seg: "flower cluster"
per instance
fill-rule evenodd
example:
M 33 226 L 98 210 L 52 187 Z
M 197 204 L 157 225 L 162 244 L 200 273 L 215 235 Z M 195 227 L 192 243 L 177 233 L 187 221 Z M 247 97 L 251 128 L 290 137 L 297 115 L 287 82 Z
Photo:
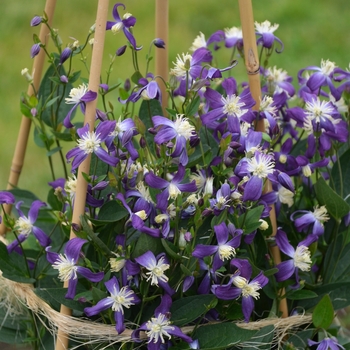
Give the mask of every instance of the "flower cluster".
M 238 60 L 243 59 L 242 31 L 236 27 L 215 32 L 207 41 L 201 32 L 188 52 L 178 55 L 170 72 L 171 82 L 167 85 L 172 103 L 164 114 L 161 105 L 160 81 L 148 70 L 143 77 L 136 66 L 137 74 L 120 89 L 120 97 L 105 103 L 116 86 L 102 80 L 99 92 L 89 91 L 85 83 L 73 88 L 77 75 L 64 73 L 64 62 L 71 58 L 71 51 L 62 52 L 61 59 L 52 63 L 57 85 L 66 87 L 65 100 L 37 104 L 36 121 L 46 114 L 45 105 L 57 104 L 57 111 L 66 111 L 49 125 L 59 140 L 68 139 L 76 144 L 66 153 L 66 161 L 71 163 L 71 176 L 53 180 L 47 205 L 37 199 L 31 202 L 27 216 L 21 209 L 20 193 L 14 196 L 9 192 L 0 192 L 0 204 L 15 204 L 19 215 L 15 221 L 6 216 L 6 222 L 14 234 L 14 239 L 7 246 L 7 253 L 25 261 L 29 268 L 22 277 L 34 279 L 38 289 L 52 278 L 69 286 L 64 298 L 76 300 L 86 317 L 114 324 L 119 335 L 129 326 L 132 330 L 131 341 L 138 343 L 147 338 L 147 349 L 159 349 L 173 346 L 206 347 L 202 329 L 213 321 L 223 324 L 236 320 L 255 321 L 268 314 L 279 315 L 279 305 L 286 300 L 292 309 L 312 309 L 316 305 L 312 299 L 323 295 L 321 286 L 342 281 L 348 283 L 350 278 L 342 260 L 349 248 L 347 237 L 350 207 L 347 200 L 350 188 L 344 180 L 349 132 L 349 74 L 328 60 L 301 70 L 294 86 L 287 72 L 276 67 L 261 67 L 261 101 L 254 101 L 247 83 L 239 84 L 234 77 L 234 62 L 222 68 L 216 65 L 215 54 L 218 49 L 235 51 Z M 113 21 L 106 22 L 106 29 L 115 34 L 123 32 L 134 57 L 142 47 L 137 47 L 133 29 L 137 19 L 129 13 L 120 16 L 118 9 L 126 7 L 118 2 L 113 9 Z M 91 172 L 82 175 L 88 184 L 84 215 L 79 224 L 72 222 L 77 169 L 88 156 L 92 158 Z M 270 56 L 276 43 L 283 49 L 282 41 L 273 34 L 279 26 L 266 21 L 256 25 L 257 43 L 262 55 Z M 79 105 L 83 115 L 87 104 L 100 94 L 104 105 L 96 111 L 96 127 L 74 120 Z M 317 342 L 309 339 L 308 345 L 336 347 L 334 340 Z M 28 242 L 37 254 L 25 254 L 25 241 L 32 232 L 35 237 Z M 164 47 L 164 42 L 157 38 L 153 43 L 158 50 Z M 40 25 L 45 19 L 33 18 L 32 25 Z M 125 47 L 116 53 L 113 61 L 125 52 Z M 38 220 L 41 213 L 48 216 L 47 222 Z M 67 240 L 70 229 L 77 237 Z M 74 108 L 58 108 L 64 102 Z M 49 269 L 43 267 L 43 258 L 50 264 Z M 314 320 L 316 335 L 319 326 Z

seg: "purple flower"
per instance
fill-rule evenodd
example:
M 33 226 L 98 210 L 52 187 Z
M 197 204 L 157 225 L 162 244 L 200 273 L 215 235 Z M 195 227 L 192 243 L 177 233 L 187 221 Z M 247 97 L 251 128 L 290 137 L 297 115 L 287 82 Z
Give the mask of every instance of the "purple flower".
M 140 302 L 140 300 L 133 291 L 128 286 L 124 286 L 120 288 L 117 278 L 113 276 L 109 281 L 105 282 L 105 286 L 110 294 L 111 295 L 101 300 L 94 306 L 85 308 L 84 311 L 86 315 L 90 317 L 110 308 L 114 311 L 114 315 L 116 324 L 116 329 L 119 335 L 121 333 L 125 330 L 124 319 L 124 308 L 130 308 L 131 305 L 134 305 Z
M 50 252 L 50 247 L 46 248 L 47 255 L 47 259 L 52 265 L 54 269 L 58 270 L 59 274 L 59 278 L 62 282 L 69 281 L 68 285 L 68 289 L 67 293 L 65 297 L 68 299 L 73 299 L 75 295 L 78 281 L 78 273 L 87 279 L 92 282 L 100 282 L 104 276 L 103 272 L 92 273 L 88 268 L 77 265 L 80 255 L 82 246 L 88 241 L 83 239 L 76 237 L 67 242 L 64 250 L 64 254 L 59 254 L 54 252 Z
M 137 329 L 132 333 L 132 339 L 137 342 L 141 341 L 140 340 L 140 332 L 144 331 L 149 338 L 148 343 L 148 350 L 158 350 L 161 348 L 161 344 L 164 344 L 166 341 L 165 337 L 171 338 L 171 336 L 178 337 L 187 342 L 187 343 L 191 343 L 192 339 L 188 336 L 183 333 L 180 328 L 171 324 L 169 317 L 170 313 L 169 313 L 172 302 L 170 295 L 164 294 L 160 304 L 155 310 L 154 316 L 148 321 L 144 323 Z
M 222 96 L 219 92 L 210 88 L 207 88 L 204 94 L 205 98 L 208 100 L 211 110 L 201 116 L 202 121 L 204 125 L 214 130 L 219 124 L 220 120 L 226 118 L 229 130 L 236 129 L 237 120 L 240 121 L 241 119 L 248 122 L 248 118 L 246 121 L 244 118 L 249 116 L 255 118 L 249 109 L 254 106 L 255 102 L 252 97 L 248 89 L 244 89 L 240 96 L 236 95 L 237 86 L 235 80 L 231 77 L 223 80 L 222 86 L 226 92 L 226 97 Z
M 157 38 L 153 40 L 153 44 L 157 47 L 159 48 L 163 48 L 164 50 L 165 46 L 165 42 L 162 39 L 158 38 Z
M 230 28 L 225 28 L 224 31 L 224 35 L 225 47 L 229 48 L 233 47 L 237 47 L 238 51 L 243 49 L 243 37 L 242 28 L 232 27 Z
M 33 58 L 39 54 L 40 50 L 40 44 L 38 43 L 39 44 L 34 44 L 31 48 L 31 58 Z
M 157 176 L 151 172 L 147 173 L 145 177 L 145 181 L 149 186 L 153 188 L 162 189 L 163 191 L 156 196 L 157 200 L 157 207 L 161 210 L 165 211 L 168 206 L 168 199 L 175 199 L 183 192 L 196 192 L 197 188 L 196 184 L 194 180 L 190 183 L 181 184 L 180 182 L 184 179 L 185 173 L 185 167 L 180 164 L 178 168 L 178 172 L 174 176 L 170 182 Z
M 168 264 L 164 253 L 157 256 L 157 259 L 151 251 L 147 251 L 147 252 L 140 256 L 134 259 L 138 264 L 144 267 L 149 271 L 145 273 L 147 281 L 151 280 L 151 285 L 159 286 L 165 290 L 169 295 L 172 295 L 176 292 L 168 285 L 168 278 L 164 272 L 170 268 L 170 265 Z
M 3 204 L 14 204 L 15 202 L 15 198 L 13 194 L 9 192 L 5 191 L 0 191 L 0 205 Z
M 334 350 L 338 350 L 340 349 L 345 350 L 345 348 L 341 345 L 339 344 L 337 339 L 334 337 L 329 338 L 328 336 L 321 341 L 319 343 L 309 339 L 308 340 L 307 342 L 309 347 L 318 345 L 317 346 L 316 350 L 329 350 L 327 349 Z
M 188 119 L 181 115 L 177 114 L 174 122 L 165 117 L 159 116 L 151 117 L 155 128 L 159 128 L 155 137 L 154 140 L 157 144 L 163 144 L 175 139 L 175 143 L 173 152 L 171 154 L 172 158 L 179 157 L 180 164 L 185 165 L 188 163 L 188 156 L 186 146 L 186 142 L 195 135 L 195 127 L 189 123 Z
M 141 203 L 146 206 L 143 207 L 142 205 L 136 208 L 140 210 L 133 212 L 128 204 L 127 204 L 123 194 L 122 193 L 118 193 L 116 197 L 116 199 L 120 200 L 125 208 L 129 212 L 130 216 L 129 220 L 131 224 L 135 229 L 154 237 L 160 237 L 160 231 L 159 229 L 151 228 L 146 225 L 144 221 L 146 220 L 148 216 L 146 211 L 148 207 L 145 202 Z
M 267 20 L 261 23 L 255 22 L 256 35 L 260 36 L 257 42 L 258 46 L 260 44 L 264 47 L 268 49 L 272 48 L 273 45 L 276 40 L 281 46 L 281 50 L 279 51 L 275 51 L 279 52 L 283 51 L 283 44 L 281 40 L 273 34 L 274 32 L 279 26 L 278 24 L 271 25 L 271 23 Z
M 49 237 L 38 227 L 34 225 L 38 217 L 39 209 L 43 206 L 47 205 L 39 200 L 37 200 L 32 203 L 28 213 L 28 217 L 24 215 L 20 208 L 23 202 L 24 201 L 19 201 L 16 205 L 19 217 L 15 224 L 14 228 L 18 233 L 18 237 L 11 243 L 7 247 L 9 253 L 13 251 L 19 244 L 26 240 L 30 233 L 33 233 L 35 237 L 39 243 L 42 247 L 46 247 L 51 241 Z
M 72 53 L 72 49 L 68 47 L 66 47 L 62 52 L 60 56 L 60 64 L 62 64 L 70 57 Z
M 323 86 L 328 86 L 333 97 L 337 100 L 339 100 L 341 96 L 341 92 L 335 87 L 332 80 L 335 68 L 336 68 L 335 63 L 328 60 L 321 60 L 321 67 L 313 66 L 309 66 L 299 71 L 298 76 L 299 81 L 303 81 L 302 73 L 308 70 L 315 71 L 307 80 L 306 85 L 312 92 L 317 93 L 319 89 Z
M 30 24 L 32 26 L 38 26 L 41 22 L 42 24 L 42 17 L 40 16 L 34 16 L 31 21 Z
M 82 84 L 77 88 L 72 88 L 69 94 L 70 97 L 66 98 L 65 99 L 66 104 L 72 104 L 74 105 L 70 111 L 68 113 L 63 122 L 63 125 L 67 128 L 71 128 L 74 126 L 71 122 L 70 120 L 73 112 L 79 105 L 83 113 L 85 113 L 85 103 L 88 102 L 95 100 L 97 96 L 97 93 L 87 89 L 89 88 L 86 86 L 88 85 Z
M 312 228 L 312 234 L 319 236 L 324 233 L 324 222 L 329 220 L 328 212 L 325 206 L 316 206 L 313 211 L 299 210 L 295 212 L 291 215 L 291 220 L 294 221 L 295 226 L 299 232 L 307 231 Z M 297 214 L 302 214 L 300 217 L 294 218 Z
M 218 245 L 209 245 L 197 244 L 191 256 L 198 258 L 203 258 L 207 256 L 215 254 L 213 260 L 213 270 L 215 271 L 219 269 L 223 265 L 226 260 L 233 258 L 236 254 L 235 248 L 239 247 L 241 239 L 241 234 L 236 235 L 236 236 L 229 240 L 229 232 L 228 228 L 223 221 L 221 224 L 214 226 L 214 230 Z
M 125 52 L 127 47 L 128 46 L 125 45 L 121 46 L 121 47 L 117 49 L 116 53 L 116 57 L 117 55 L 118 57 L 123 55 Z
M 272 92 L 275 100 L 278 95 L 280 100 L 278 106 L 284 104 L 287 100 L 287 99 L 295 94 L 295 89 L 291 82 L 292 82 L 292 79 L 285 70 L 277 68 L 275 65 L 273 68 L 269 68 L 265 70 L 261 69 L 264 76 L 265 76 L 267 83 L 264 87 L 267 91 Z
M 284 281 L 288 279 L 294 274 L 298 286 L 299 282 L 299 278 L 298 271 L 300 270 L 305 272 L 310 271 L 312 263 L 311 258 L 311 253 L 308 247 L 319 238 L 315 235 L 310 235 L 304 240 L 298 243 L 296 250 L 289 242 L 286 234 L 283 230 L 278 230 L 276 236 L 276 243 L 282 252 L 291 258 L 291 259 L 282 262 L 276 266 L 279 270 L 275 275 L 277 281 L 279 282 Z
M 112 21 L 107 21 L 106 28 L 106 30 L 110 30 L 115 34 L 123 30 L 124 34 L 135 50 L 141 50 L 142 46 L 141 47 L 137 47 L 136 45 L 136 41 L 133 35 L 130 31 L 130 28 L 134 26 L 136 22 L 136 18 L 134 17 L 129 13 L 125 13 L 123 17 L 123 19 L 121 19 L 119 14 L 118 9 L 119 6 L 123 7 L 123 9 L 125 9 L 125 5 L 121 3 L 118 3 L 114 5 L 113 9 L 112 14 L 115 20 L 114 22 Z
M 224 285 L 212 285 L 212 291 L 219 299 L 228 300 L 236 299 L 242 296 L 242 309 L 245 321 L 245 322 L 249 322 L 250 317 L 254 309 L 254 299 L 258 299 L 260 296 L 259 290 L 265 286 L 268 282 L 268 278 L 261 272 L 254 278 L 250 282 L 252 271 L 252 267 L 247 260 L 239 259 L 233 259 L 231 262 L 231 266 L 237 269 L 230 279 L 228 284 Z
M 74 158 L 72 165 L 72 172 L 87 158 L 89 154 L 94 153 L 100 159 L 104 162 L 112 166 L 116 166 L 119 160 L 117 158 L 110 155 L 101 147 L 101 143 L 106 140 L 110 133 L 114 131 L 116 125 L 115 121 L 103 121 L 97 126 L 96 131 L 89 132 L 89 124 L 87 124 L 83 127 L 77 130 L 77 132 L 80 138 L 77 142 L 78 146 L 67 152 L 66 156 L 67 160 Z

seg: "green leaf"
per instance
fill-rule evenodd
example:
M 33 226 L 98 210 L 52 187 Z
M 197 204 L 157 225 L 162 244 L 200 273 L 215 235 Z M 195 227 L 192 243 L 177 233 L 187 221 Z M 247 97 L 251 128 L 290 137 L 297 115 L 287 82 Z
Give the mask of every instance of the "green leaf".
M 198 108 L 200 104 L 200 97 L 198 96 L 187 106 L 186 111 L 186 116 L 193 116 L 197 114 L 198 112 Z
M 332 168 L 331 177 L 334 184 L 335 190 L 343 199 L 345 194 L 346 195 L 350 193 L 350 161 L 349 163 L 350 155 L 350 149 L 348 149 L 337 161 Z M 350 199 L 350 197 L 348 197 L 348 202 Z
M 259 206 L 257 207 L 252 209 L 248 211 L 247 210 L 247 215 L 243 215 L 239 217 L 238 221 L 239 223 L 239 227 L 243 228 L 245 234 L 248 234 L 252 232 L 258 228 L 261 224 L 260 219 L 262 212 L 264 208 L 263 206 Z
M 161 241 L 162 244 L 166 252 L 169 256 L 171 258 L 175 260 L 182 260 L 182 257 L 174 250 L 178 250 L 171 242 L 166 240 L 162 238 Z
M 108 223 L 117 222 L 124 218 L 128 215 L 128 211 L 121 205 L 116 201 L 109 201 L 102 206 L 99 213 L 98 218 L 97 220 L 93 219 L 89 219 L 96 225 Z
M 176 300 L 172 305 L 171 310 L 171 319 L 174 324 L 180 327 L 188 324 L 207 312 L 212 308 L 213 303 L 218 299 L 213 295 L 197 295 L 183 298 Z
M 312 338 L 315 333 L 315 329 L 311 328 L 306 330 L 298 330 L 298 332 L 287 339 L 283 348 L 284 349 L 303 349 L 307 348 L 308 344 L 307 345 L 307 340 Z
M 139 80 L 144 77 L 142 75 L 139 71 L 135 71 L 131 77 L 131 81 L 137 85 L 139 84 Z
M 287 298 L 291 300 L 298 300 L 309 299 L 318 297 L 318 294 L 312 291 L 302 289 L 304 290 L 300 290 L 294 291 L 293 292 L 289 294 L 288 292 L 287 297 Z
M 335 219 L 339 220 L 349 213 L 350 207 L 348 203 L 346 202 L 333 190 L 330 187 L 322 177 L 320 177 L 314 186 L 316 194 L 317 199 L 320 205 L 325 205 L 328 211 Z
M 330 297 L 326 294 L 320 301 L 315 308 L 312 315 L 312 319 L 313 323 L 316 328 L 322 328 L 326 330 L 332 324 L 334 317 L 334 311 Z
M 256 350 L 257 348 L 260 350 L 270 350 L 274 335 L 274 327 L 275 326 L 272 325 L 261 328 L 254 336 L 254 344 L 258 344 L 258 346 L 244 346 L 244 350 Z
M 213 350 L 226 349 L 234 345 L 242 343 L 247 341 L 253 337 L 257 332 L 253 330 L 248 330 L 240 328 L 232 323 L 221 323 L 217 324 L 213 324 L 202 326 L 197 329 L 192 337 L 194 339 L 198 339 L 200 346 L 200 350 Z
M 66 84 L 56 84 L 52 81 L 51 77 L 57 77 L 55 67 L 52 63 L 47 70 L 43 78 L 39 89 L 38 96 L 40 96 L 40 101 L 43 106 L 46 104 L 45 109 L 42 111 L 41 118 L 47 125 L 51 127 L 55 127 L 62 122 L 72 107 L 72 105 L 65 103 L 65 98 L 68 97 L 70 92 L 73 87 L 70 81 Z M 65 75 L 66 73 L 62 65 L 60 68 L 60 74 Z M 72 114 L 72 118 L 76 112 L 76 108 Z M 54 64 L 57 66 L 57 60 Z M 55 93 L 52 95 L 53 91 Z
M 138 239 L 137 240 L 135 248 L 132 254 L 132 257 L 135 258 L 140 256 L 148 251 L 150 251 L 154 253 L 154 255 L 157 255 L 163 251 L 163 247 L 159 238 L 155 238 L 144 233 L 141 233 Z
M 88 303 L 83 303 L 78 301 L 64 298 L 67 292 L 67 288 L 36 288 L 34 290 L 35 294 L 52 306 L 54 309 L 59 310 L 60 305 L 62 304 L 68 307 L 73 310 L 77 310 L 78 311 L 83 312 L 84 308 L 88 306 Z

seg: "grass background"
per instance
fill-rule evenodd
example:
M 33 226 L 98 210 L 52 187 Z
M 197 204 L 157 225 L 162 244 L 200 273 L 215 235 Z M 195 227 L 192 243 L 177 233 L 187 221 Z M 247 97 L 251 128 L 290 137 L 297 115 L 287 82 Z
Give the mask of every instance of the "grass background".
M 309 65 L 319 66 L 321 59 L 329 59 L 344 68 L 349 66 L 350 38 L 349 34 L 350 24 L 348 14 L 350 4 L 348 0 L 266 0 L 253 0 L 254 19 L 259 22 L 267 20 L 281 25 L 275 33 L 283 42 L 285 46 L 283 54 L 273 56 L 270 63 L 286 70 L 295 79 L 298 70 Z M 27 91 L 27 83 L 20 73 L 25 66 L 31 69 L 30 49 L 33 43 L 32 38 L 34 33 L 39 34 L 39 27 L 30 28 L 30 21 L 34 15 L 41 15 L 45 4 L 44 0 L 28 1 L 13 0 L 3 2 L 1 11 L 0 32 L 0 68 L 1 72 L 0 95 L 0 188 L 5 190 L 21 118 L 19 107 L 19 99 L 21 92 Z M 170 64 L 178 53 L 187 52 L 194 38 L 201 30 L 207 37 L 216 30 L 240 25 L 238 1 L 226 0 L 170 0 L 170 30 L 168 46 Z M 97 4 L 97 0 L 58 0 L 53 25 L 58 30 L 64 44 L 72 42 L 71 36 L 83 42 L 88 30 L 94 22 Z M 20 181 L 19 187 L 33 190 L 45 201 L 46 183 L 51 180 L 47 161 L 44 150 L 39 148 L 30 140 Z M 124 0 L 127 10 L 138 19 L 134 31 L 138 44 L 145 45 L 139 56 L 140 62 L 145 57 L 150 42 L 154 37 L 154 0 Z M 106 58 L 118 48 L 126 42 L 122 34 L 114 36 L 108 33 L 105 48 Z M 129 56 L 124 55 L 114 67 L 113 77 L 125 78 L 129 70 L 128 65 Z M 234 69 L 238 77 L 245 77 L 245 70 L 242 64 Z M 110 2 L 111 11 L 115 2 Z

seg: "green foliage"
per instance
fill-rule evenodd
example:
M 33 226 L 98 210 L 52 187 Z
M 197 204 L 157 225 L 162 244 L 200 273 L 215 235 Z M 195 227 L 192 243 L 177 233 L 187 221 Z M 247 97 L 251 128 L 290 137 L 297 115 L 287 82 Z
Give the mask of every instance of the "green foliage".
M 331 324 L 334 318 L 334 311 L 331 300 L 329 296 L 330 295 L 325 295 L 320 301 L 317 305 L 313 311 L 312 316 L 312 320 L 315 327 L 318 328 L 328 329 L 328 328 Z

